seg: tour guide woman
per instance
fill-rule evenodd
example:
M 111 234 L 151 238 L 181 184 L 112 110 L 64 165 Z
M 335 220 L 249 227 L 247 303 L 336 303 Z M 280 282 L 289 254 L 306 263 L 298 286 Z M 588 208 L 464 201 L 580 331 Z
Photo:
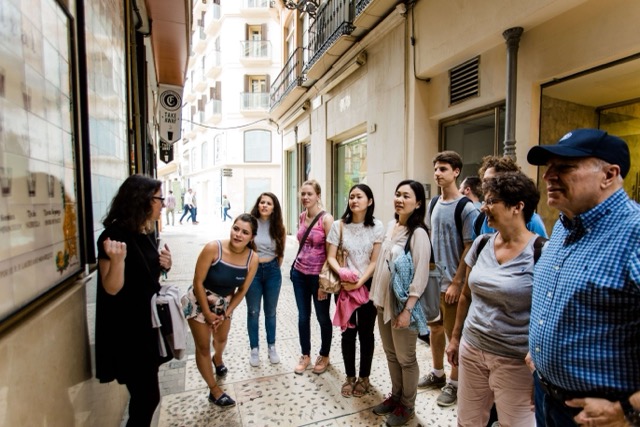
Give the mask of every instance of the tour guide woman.
M 159 253 L 155 236 L 155 222 L 159 220 L 164 200 L 161 190 L 161 182 L 143 175 L 132 175 L 124 181 L 111 203 L 108 213 L 103 222 L 105 229 L 98 239 L 98 279 L 96 313 L 96 377 L 102 382 L 110 382 L 114 380 L 126 385 L 130 395 L 128 426 L 148 426 L 160 399 L 158 380 L 158 369 L 161 362 L 159 351 L 157 330 L 152 328 L 151 315 L 151 298 L 160 288 L 159 280 L 161 272 L 171 269 L 171 254 L 166 244 Z

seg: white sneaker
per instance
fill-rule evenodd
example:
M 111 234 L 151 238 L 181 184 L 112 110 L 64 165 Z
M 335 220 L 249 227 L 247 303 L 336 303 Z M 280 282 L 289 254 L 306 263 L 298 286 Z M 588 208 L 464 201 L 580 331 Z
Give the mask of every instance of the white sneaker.
M 269 345 L 268 349 L 268 353 L 269 359 L 271 364 L 279 364 L 280 362 L 280 358 L 276 350 L 275 345 Z
M 260 365 L 259 348 L 256 347 L 251 349 L 250 358 L 250 365 L 253 367 L 257 367 Z

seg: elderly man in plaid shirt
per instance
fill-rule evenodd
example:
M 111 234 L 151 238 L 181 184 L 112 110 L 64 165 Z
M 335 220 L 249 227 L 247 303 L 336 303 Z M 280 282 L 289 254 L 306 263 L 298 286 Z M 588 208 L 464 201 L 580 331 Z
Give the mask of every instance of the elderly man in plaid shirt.
M 640 206 L 628 197 L 623 188 L 623 179 L 631 169 L 628 145 L 621 139 L 596 129 L 579 129 L 568 133 L 557 144 L 533 147 L 528 154 L 528 163 L 547 166 L 543 177 L 546 182 L 549 206 L 559 209 L 561 213 L 546 247 L 535 269 L 531 312 L 528 362 L 533 369 L 536 398 L 536 416 L 539 425 L 563 427 L 574 425 L 603 426 L 640 426 Z

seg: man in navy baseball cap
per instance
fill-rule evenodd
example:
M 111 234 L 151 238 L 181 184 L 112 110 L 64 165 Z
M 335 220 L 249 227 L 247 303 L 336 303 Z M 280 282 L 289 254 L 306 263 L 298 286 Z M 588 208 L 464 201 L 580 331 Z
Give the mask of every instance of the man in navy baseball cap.
M 596 129 L 578 129 L 568 133 L 554 145 L 532 147 L 527 157 L 530 164 L 547 166 L 543 175 L 547 193 L 547 204 L 561 212 L 543 252 L 535 267 L 529 328 L 529 355 L 534 374 L 536 420 L 542 420 L 546 427 L 561 427 L 583 425 L 640 425 L 640 256 L 640 205 L 630 199 L 623 187 L 623 178 L 630 170 L 630 156 L 627 144 L 621 139 Z
M 629 149 L 625 141 L 618 137 L 611 135 L 604 131 L 596 129 L 576 129 L 566 134 L 554 145 L 546 145 L 536 146 L 530 149 L 527 158 L 528 162 L 533 165 L 545 165 L 550 158 L 554 156 L 561 157 L 571 157 L 575 158 L 594 157 L 619 166 L 620 168 L 620 174 L 624 179 L 629 171 L 630 167 L 630 158 Z

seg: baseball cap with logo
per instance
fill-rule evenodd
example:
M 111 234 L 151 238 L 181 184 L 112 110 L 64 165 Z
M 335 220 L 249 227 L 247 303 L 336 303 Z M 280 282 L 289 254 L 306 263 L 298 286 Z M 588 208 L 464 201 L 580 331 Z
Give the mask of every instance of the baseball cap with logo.
M 554 145 L 543 145 L 532 147 L 529 151 L 527 157 L 528 162 L 533 165 L 545 165 L 551 157 L 570 157 L 575 158 L 590 157 L 594 157 L 619 166 L 623 179 L 630 170 L 630 156 L 629 149 L 625 141 L 618 137 L 611 135 L 604 131 L 596 129 L 577 129 L 569 132 L 565 135 Z

